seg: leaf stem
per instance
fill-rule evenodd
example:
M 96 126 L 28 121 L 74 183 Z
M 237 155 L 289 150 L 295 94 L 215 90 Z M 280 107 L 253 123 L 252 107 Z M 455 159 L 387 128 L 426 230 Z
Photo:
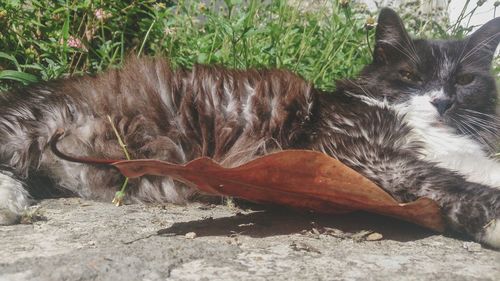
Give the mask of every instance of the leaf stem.
M 112 201 L 116 206 L 119 206 L 123 204 L 123 200 L 126 194 L 125 192 L 129 181 L 129 177 L 125 177 L 125 179 L 121 187 L 120 191 L 116 192 L 114 197 Z M 123 151 L 125 155 L 127 160 L 131 160 L 131 158 L 125 144 L 120 136 L 119 132 L 116 128 L 112 119 L 108 114 L 107 117 L 117 138 L 119 144 Z
M 120 146 L 124 152 L 125 156 L 126 156 L 127 160 L 131 160 L 130 156 L 126 147 L 126 145 L 121 138 L 113 122 L 113 121 L 109 115 L 107 115 L 107 117 L 117 138 L 118 142 Z

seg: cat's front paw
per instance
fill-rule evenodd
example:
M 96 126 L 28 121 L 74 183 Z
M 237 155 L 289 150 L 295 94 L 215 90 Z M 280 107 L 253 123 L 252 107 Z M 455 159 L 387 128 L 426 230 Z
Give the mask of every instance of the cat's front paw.
M 483 234 L 480 240 L 484 243 L 498 249 L 500 249 L 500 219 L 495 219 L 490 222 L 485 226 Z
M 0 225 L 9 225 L 13 224 L 18 223 L 20 216 L 29 205 L 30 203 L 29 195 L 23 186 L 22 182 L 12 177 L 10 173 L 4 171 L 0 171 Z
M 20 218 L 20 214 L 19 214 L 8 209 L 3 208 L 1 209 L 0 210 L 0 225 L 9 225 L 16 224 L 19 222 Z

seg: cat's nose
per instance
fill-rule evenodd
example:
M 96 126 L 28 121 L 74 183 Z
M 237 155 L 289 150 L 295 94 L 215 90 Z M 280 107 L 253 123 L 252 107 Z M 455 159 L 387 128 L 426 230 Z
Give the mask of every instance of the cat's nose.
M 434 105 L 441 116 L 448 110 L 450 109 L 453 104 L 453 102 L 451 99 L 447 98 L 436 98 L 432 100 L 431 103 L 432 104 Z

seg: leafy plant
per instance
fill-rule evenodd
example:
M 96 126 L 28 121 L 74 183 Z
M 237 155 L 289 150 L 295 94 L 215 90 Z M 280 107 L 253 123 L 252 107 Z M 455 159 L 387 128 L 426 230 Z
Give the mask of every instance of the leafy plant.
M 375 14 L 369 11 L 366 6 L 355 1 L 334 0 L 321 2 L 316 5 L 307 5 L 307 1 L 294 1 L 278 0 L 274 1 L 240 0 L 208 1 L 204 2 L 183 0 L 174 1 L 132 0 L 121 1 L 69 0 L 0 0 L 0 24 L 3 28 L 0 38 L 0 91 L 17 85 L 85 73 L 95 73 L 110 67 L 118 66 L 130 55 L 158 55 L 168 57 L 173 67 L 189 67 L 196 63 L 214 63 L 236 68 L 261 67 L 282 68 L 293 70 L 323 89 L 332 89 L 334 80 L 355 75 L 371 58 L 370 46 L 373 42 L 373 23 Z M 420 1 L 403 2 L 399 10 L 412 33 L 431 37 L 464 36 L 471 30 L 467 20 L 476 12 L 475 8 L 469 13 L 465 13 L 470 1 L 466 1 L 463 12 L 456 23 L 451 24 L 446 20 L 436 23 L 433 18 L 416 14 Z
M 364 26 L 367 11 L 358 11 L 349 5 L 339 5 L 336 1 L 328 2 L 320 10 L 310 11 L 290 4 L 283 0 L 266 2 L 227 0 L 222 3 L 216 0 L 206 4 L 195 1 L 173 1 L 159 2 L 150 0 L 128 1 L 84 1 L 0 0 L 0 25 L 4 27 L 0 39 L 0 50 L 5 51 L 0 58 L 0 69 L 16 71 L 3 73 L 0 89 L 4 89 L 20 83 L 24 84 L 82 73 L 93 73 L 121 64 L 129 54 L 160 55 L 168 57 L 174 67 L 189 67 L 196 63 L 216 63 L 236 68 L 259 67 L 287 68 L 295 71 L 324 88 L 331 88 L 335 79 L 353 75 L 370 59 Z M 370 30 L 369 38 L 374 36 Z

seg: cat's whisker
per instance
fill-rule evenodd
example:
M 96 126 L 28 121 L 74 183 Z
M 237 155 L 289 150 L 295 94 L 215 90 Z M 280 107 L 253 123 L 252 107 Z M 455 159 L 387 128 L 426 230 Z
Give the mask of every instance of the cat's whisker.
M 356 83 L 351 79 L 347 79 L 346 81 L 352 84 L 352 85 L 357 87 L 365 93 L 366 95 L 367 96 L 371 98 L 375 98 L 375 97 L 372 93 L 367 90 L 362 86 L 360 85 L 362 84 Z
M 420 60 L 417 54 L 416 50 L 412 50 L 411 46 L 409 50 L 410 51 L 406 51 L 406 47 L 408 47 L 409 46 L 405 46 L 398 42 L 398 45 L 401 47 L 397 49 L 408 57 L 414 64 L 418 65 L 420 61 Z M 392 46 L 396 47 L 395 45 Z M 410 45 L 412 45 L 411 43 Z
M 418 88 L 409 86 L 405 89 L 401 91 L 403 92 L 401 93 L 410 94 L 414 94 L 418 92 L 419 90 Z
M 468 136 L 474 136 L 480 143 L 486 147 L 490 147 L 490 146 L 487 142 L 482 136 L 478 134 L 476 130 L 473 128 L 462 122 L 460 120 L 454 119 L 450 117 L 450 119 L 454 121 L 457 126 L 459 130 L 459 131 Z
M 404 55 L 415 64 L 419 65 L 418 64 L 419 60 L 418 57 L 417 57 L 410 52 L 406 50 L 407 48 L 408 47 L 403 45 L 399 42 L 395 42 L 387 40 L 379 40 L 379 42 L 384 43 L 393 47 L 402 54 Z
M 487 48 L 483 48 L 486 46 L 493 40 L 497 37 L 500 32 L 499 33 L 495 33 L 492 35 L 487 37 L 475 46 L 468 52 L 462 57 L 460 58 L 459 63 L 462 63 L 479 51 L 485 49 L 493 53 L 495 52 L 495 49 L 491 50 Z
M 405 33 L 403 37 L 404 37 L 404 39 L 408 45 L 409 48 L 412 54 L 411 54 L 414 59 L 414 62 L 417 63 L 420 61 L 416 48 L 413 42 L 413 41 L 408 34 L 409 33 Z M 402 22 L 400 22 L 400 29 L 401 27 L 404 31 L 405 28 Z M 405 49 L 404 46 L 400 46 L 404 49 Z
M 461 110 L 463 110 L 469 112 L 473 114 L 483 115 L 488 117 L 494 119 L 500 120 L 500 116 L 498 116 L 493 114 L 489 114 L 481 112 L 478 111 L 465 108 Z
M 498 134 L 498 130 L 500 129 L 500 126 L 497 124 L 489 121 L 465 114 L 457 114 L 461 119 L 462 120 L 466 120 L 470 123 L 475 125 L 482 129 L 487 130 L 493 133 Z
M 471 131 L 464 127 L 464 126 L 460 120 L 449 117 L 456 125 L 458 130 L 463 134 L 468 135 L 473 135 L 473 133 Z
M 498 130 L 495 129 L 473 120 L 469 120 L 468 122 L 470 125 L 474 125 L 476 128 L 491 134 L 499 136 L 498 135 Z
M 484 120 L 479 120 L 473 119 L 469 116 L 465 115 L 457 114 L 455 115 L 459 118 L 455 118 L 449 117 L 454 121 L 456 126 L 461 129 L 465 130 L 467 134 L 472 136 L 485 147 L 494 152 L 495 148 L 495 139 L 498 139 L 500 137 L 499 133 L 500 133 L 498 126 L 491 126 L 491 124 L 487 124 L 480 122 Z
M 463 61 L 463 57 L 465 56 L 464 54 L 468 45 L 469 45 L 470 39 L 470 37 L 467 37 L 463 45 L 462 44 L 462 48 L 459 56 L 458 57 L 458 63 L 461 63 Z
M 470 118 L 476 122 L 489 126 L 493 128 L 500 129 L 500 125 L 498 123 L 490 121 L 491 120 L 486 120 L 484 119 L 471 116 L 468 117 Z
M 488 141 L 484 138 L 484 136 L 480 133 L 472 126 L 464 122 L 458 121 L 460 120 L 455 120 L 456 124 L 457 124 L 467 132 L 466 134 L 470 136 L 474 136 L 478 142 L 479 141 L 485 147 L 492 148 Z
M 458 63 L 467 63 L 468 66 L 473 67 L 481 68 L 484 67 L 484 60 L 488 58 L 488 57 L 492 55 L 487 53 L 483 53 L 480 55 L 476 55 L 473 60 L 469 59 L 468 59 Z
M 479 118 L 465 114 L 461 114 L 460 117 L 468 122 L 472 123 L 479 127 L 492 133 L 496 135 L 498 135 L 500 131 L 500 125 L 496 122 L 492 122 L 492 121 Z
M 482 124 L 488 125 L 494 127 L 500 128 L 500 124 L 499 124 L 496 122 L 475 116 L 467 114 L 461 114 L 464 119 L 469 119 L 473 120 Z

